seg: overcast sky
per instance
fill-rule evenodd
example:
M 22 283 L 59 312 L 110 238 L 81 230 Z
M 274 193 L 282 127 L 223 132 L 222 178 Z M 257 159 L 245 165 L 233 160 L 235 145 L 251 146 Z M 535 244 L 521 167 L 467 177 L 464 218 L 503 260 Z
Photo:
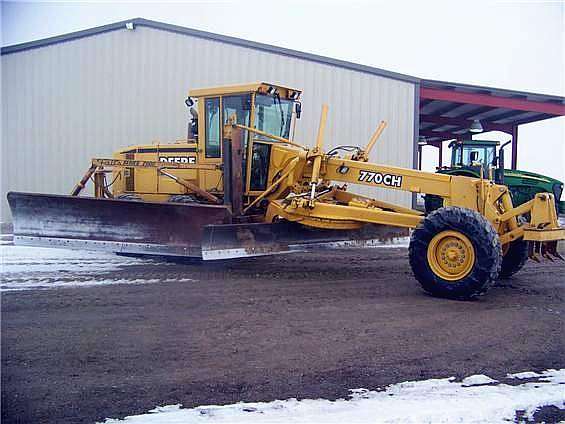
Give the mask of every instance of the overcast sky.
M 561 1 L 509 1 L 505 0 L 445 1 L 376 1 L 218 0 L 205 1 L 146 2 L 2 2 L 2 45 L 10 45 L 97 26 L 134 17 L 141 17 L 324 55 L 420 77 L 565 96 L 565 3 Z M 519 127 L 519 168 L 541 172 L 565 181 L 565 117 Z M 424 164 L 430 169 L 437 157 L 437 150 L 427 147 Z M 506 141 L 507 135 L 493 135 Z

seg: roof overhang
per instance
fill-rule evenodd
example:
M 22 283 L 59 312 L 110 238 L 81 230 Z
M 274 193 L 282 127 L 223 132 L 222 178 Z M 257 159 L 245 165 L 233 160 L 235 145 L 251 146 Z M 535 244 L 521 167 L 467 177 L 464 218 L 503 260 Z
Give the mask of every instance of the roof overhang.
M 420 84 L 419 127 L 419 134 L 427 144 L 437 145 L 442 141 L 455 139 L 468 138 L 477 133 L 470 133 L 469 128 L 474 121 L 478 120 L 483 128 L 482 132 L 493 131 L 501 131 L 511 134 L 518 125 L 534 122 L 565 115 L 565 101 L 564 97 L 469 85 L 427 80 L 422 80 Z

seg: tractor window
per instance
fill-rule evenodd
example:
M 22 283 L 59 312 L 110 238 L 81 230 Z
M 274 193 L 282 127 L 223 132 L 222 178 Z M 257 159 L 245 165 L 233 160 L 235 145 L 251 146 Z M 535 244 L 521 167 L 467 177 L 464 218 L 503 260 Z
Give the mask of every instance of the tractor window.
M 205 156 L 211 158 L 219 158 L 221 150 L 220 149 L 220 103 L 219 98 L 210 98 L 205 100 L 205 117 L 206 121 L 205 136 Z
M 255 106 L 255 128 L 273 135 L 289 139 L 290 125 L 292 116 L 293 102 L 289 100 L 281 99 L 275 96 L 261 95 L 256 95 Z
M 464 146 L 462 150 L 463 155 L 461 159 L 461 151 L 459 148 L 457 152 L 456 163 L 459 165 L 467 166 L 471 166 L 471 158 L 472 152 L 476 152 L 476 158 L 475 163 L 484 164 L 485 156 L 485 149 L 482 147 Z
M 484 162 L 488 165 L 494 165 L 497 163 L 495 162 L 496 156 L 496 149 L 493 145 L 493 147 L 485 147 L 485 156 L 486 162 Z

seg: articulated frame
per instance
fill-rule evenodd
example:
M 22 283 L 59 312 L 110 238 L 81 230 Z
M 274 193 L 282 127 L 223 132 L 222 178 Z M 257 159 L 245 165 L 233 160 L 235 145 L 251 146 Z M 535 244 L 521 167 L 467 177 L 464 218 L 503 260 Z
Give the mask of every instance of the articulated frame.
M 276 181 L 259 196 L 246 210 L 265 197 L 269 200 L 265 220 L 269 223 L 281 218 L 313 227 L 339 229 L 356 229 L 368 223 L 414 228 L 425 218 L 421 212 L 346 192 L 346 186 L 329 185 L 333 182 L 348 183 L 440 196 L 444 199 L 444 206 L 464 207 L 479 212 L 489 220 L 499 235 L 502 246 L 520 238 L 531 241 L 544 242 L 565 239 L 565 230 L 559 227 L 555 210 L 555 200 L 550 193 L 539 194 L 532 200 L 514 209 L 508 187 L 480 178 L 473 178 L 425 172 L 418 170 L 368 163 L 368 155 L 386 124 L 381 123 L 371 138 L 366 148 L 344 158 L 323 153 L 322 148 L 328 106 L 324 105 L 315 147 L 306 151 L 295 150 L 296 156 Z M 270 136 L 252 128 L 234 124 L 231 134 L 234 138 L 241 136 L 239 129 Z M 286 143 L 289 148 L 295 147 L 295 143 L 276 137 L 277 144 Z M 530 213 L 530 223 L 519 223 L 518 218 Z M 285 191 L 285 182 L 288 195 L 280 197 Z

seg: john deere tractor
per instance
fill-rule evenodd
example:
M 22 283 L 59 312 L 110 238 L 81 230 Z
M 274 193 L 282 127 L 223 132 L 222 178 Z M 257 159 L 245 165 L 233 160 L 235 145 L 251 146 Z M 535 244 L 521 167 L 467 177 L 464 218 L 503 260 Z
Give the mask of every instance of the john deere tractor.
M 553 178 L 527 171 L 504 169 L 504 149 L 510 142 L 505 143 L 496 151 L 500 143 L 497 141 L 481 140 L 452 141 L 448 146 L 452 149 L 451 166 L 439 168 L 438 172 L 443 174 L 476 177 L 492 178 L 497 184 L 504 184 L 509 188 L 514 206 L 518 206 L 534 198 L 537 193 L 549 192 L 554 194 L 557 210 L 561 214 L 565 213 L 565 200 L 560 201 L 564 186 L 562 182 Z M 432 195 L 425 195 L 425 201 L 426 213 L 430 213 L 443 205 L 442 198 Z

